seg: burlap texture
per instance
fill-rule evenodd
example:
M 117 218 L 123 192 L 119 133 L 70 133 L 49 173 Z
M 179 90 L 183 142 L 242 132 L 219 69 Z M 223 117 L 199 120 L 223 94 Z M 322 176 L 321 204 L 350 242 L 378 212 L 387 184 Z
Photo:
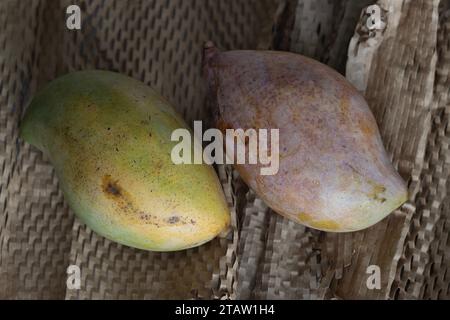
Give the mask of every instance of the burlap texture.
M 364 27 L 366 16 L 360 14 L 362 9 L 375 1 L 286 0 L 276 10 L 279 0 L 203 0 L 101 1 L 3 0 L 0 6 L 0 298 L 104 299 L 209 298 L 305 299 L 342 298 L 449 298 L 450 220 L 450 199 L 447 184 L 450 169 L 449 132 L 448 125 L 450 106 L 450 17 L 448 0 L 379 1 L 386 27 L 369 33 Z M 386 146 L 396 167 L 409 184 L 410 198 L 407 204 L 379 224 L 365 231 L 349 234 L 322 233 L 291 222 L 274 213 L 246 187 L 230 167 L 217 167 L 230 207 L 233 228 L 230 233 L 198 248 L 174 253 L 151 253 L 122 246 L 98 236 L 80 222 L 65 203 L 52 167 L 39 151 L 18 139 L 18 126 L 26 106 L 35 92 L 53 78 L 72 70 L 99 68 L 119 71 L 146 82 L 164 95 L 187 120 L 210 120 L 210 111 L 204 103 L 205 86 L 201 78 L 201 46 L 205 40 L 213 40 L 221 49 L 266 48 L 272 43 L 273 48 L 299 52 L 327 63 L 346 75 L 365 95 L 375 115 Z M 80 4 L 83 12 L 82 31 L 68 31 L 65 27 L 65 7 L 73 3 Z M 79 265 L 82 277 L 80 291 L 66 288 L 66 268 L 72 264 Z M 366 285 L 368 265 L 379 265 L 382 285 L 380 290 L 369 290 Z M 272 38 L 270 28 L 275 12 L 277 18 Z

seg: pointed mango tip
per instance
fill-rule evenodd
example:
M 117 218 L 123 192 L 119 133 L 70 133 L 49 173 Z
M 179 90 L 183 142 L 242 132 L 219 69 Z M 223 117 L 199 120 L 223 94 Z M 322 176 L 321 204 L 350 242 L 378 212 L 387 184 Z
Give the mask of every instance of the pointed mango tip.
M 219 51 L 215 45 L 212 41 L 208 41 L 204 44 L 203 49 L 203 64 L 205 67 L 208 63 Z

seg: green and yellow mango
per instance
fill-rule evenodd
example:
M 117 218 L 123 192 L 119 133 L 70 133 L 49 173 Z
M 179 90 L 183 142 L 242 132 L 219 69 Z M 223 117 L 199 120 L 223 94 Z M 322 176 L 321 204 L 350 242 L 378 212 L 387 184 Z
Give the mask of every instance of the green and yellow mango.
M 116 242 L 137 248 L 155 251 L 173 251 L 197 246 L 210 240 L 228 227 L 230 219 L 228 207 L 220 184 L 213 168 L 207 165 L 174 164 L 171 159 L 171 151 L 175 143 L 171 141 L 171 133 L 177 128 L 187 128 L 186 124 L 165 99 L 153 90 L 140 82 L 116 73 L 104 71 L 83 71 L 69 74 L 53 81 L 33 99 L 21 124 L 21 138 L 38 148 L 48 156 L 55 169 L 66 199 L 76 215 L 97 233 Z

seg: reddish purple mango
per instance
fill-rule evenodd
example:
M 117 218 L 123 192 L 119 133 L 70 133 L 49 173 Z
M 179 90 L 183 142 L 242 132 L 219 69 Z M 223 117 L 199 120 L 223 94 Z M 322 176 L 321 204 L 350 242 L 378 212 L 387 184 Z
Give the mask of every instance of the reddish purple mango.
M 260 174 L 261 164 L 234 165 L 245 182 L 275 211 L 292 220 L 319 230 L 335 232 L 346 232 L 364 229 L 378 222 L 404 203 L 407 198 L 407 190 L 404 182 L 392 165 L 384 148 L 375 119 L 362 95 L 337 72 L 318 62 L 297 54 L 271 51 L 238 51 L 220 52 L 210 43 L 205 47 L 204 70 L 208 82 L 209 98 L 216 108 L 217 126 L 221 129 L 279 129 L 279 170 L 277 174 L 264 176 Z

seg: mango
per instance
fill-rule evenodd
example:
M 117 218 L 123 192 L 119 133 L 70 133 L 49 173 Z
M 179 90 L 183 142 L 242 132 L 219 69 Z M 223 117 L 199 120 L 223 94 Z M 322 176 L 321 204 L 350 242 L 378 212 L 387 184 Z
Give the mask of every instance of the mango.
M 376 121 L 362 95 L 342 76 L 330 68 L 316 61 L 294 53 L 269 51 L 235 51 L 221 52 L 211 43 L 207 43 L 204 54 L 204 73 L 208 83 L 209 99 L 215 109 L 217 127 L 224 131 L 228 129 L 279 129 L 279 153 L 279 171 L 272 175 L 260 175 L 262 164 L 234 164 L 243 180 L 276 212 L 294 221 L 315 229 L 331 232 L 349 232 L 368 228 L 383 219 L 407 200 L 407 189 L 405 183 L 393 167 L 384 148 Z M 247 159 L 250 152 L 246 149 Z
M 51 82 L 32 100 L 21 124 L 21 137 L 42 151 L 49 159 L 54 167 L 66 200 L 77 216 L 93 230 L 106 238 L 131 247 L 154 251 L 174 251 L 198 246 L 212 239 L 228 227 L 230 220 L 229 210 L 220 184 L 213 168 L 207 165 L 174 164 L 171 159 L 171 151 L 175 143 L 171 141 L 171 133 L 177 128 L 187 128 L 186 124 L 165 99 L 156 92 L 142 83 L 126 76 L 111 72 L 94 70 L 70 73 Z

